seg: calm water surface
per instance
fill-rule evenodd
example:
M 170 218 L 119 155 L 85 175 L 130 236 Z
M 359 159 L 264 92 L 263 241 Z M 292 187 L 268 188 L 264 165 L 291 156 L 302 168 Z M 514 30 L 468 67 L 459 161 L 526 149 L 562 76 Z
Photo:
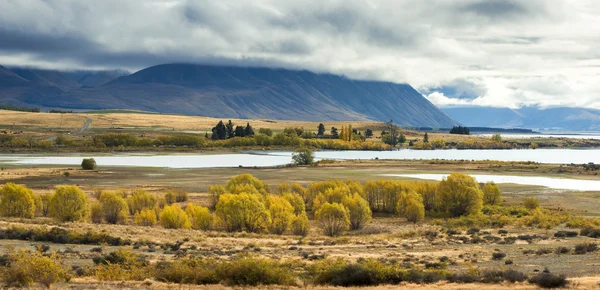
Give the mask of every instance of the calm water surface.
M 536 176 L 518 176 L 496 175 L 491 175 L 469 174 L 479 182 L 485 183 L 485 182 L 506 183 L 542 186 L 554 189 L 576 190 L 583 191 L 600 191 L 600 180 L 584 180 L 560 178 L 555 178 Z M 383 174 L 379 176 L 394 177 L 402 177 L 418 179 L 435 180 L 441 180 L 449 175 L 447 174 Z
M 206 155 L 196 154 L 148 155 L 116 154 L 112 155 L 92 155 L 86 154 L 66 156 L 62 155 L 51 156 L 45 155 L 0 155 L 0 164 L 63 165 L 71 165 L 76 166 L 80 164 L 83 158 L 94 157 L 99 166 L 127 166 L 181 168 L 206 168 L 229 167 L 263 167 L 283 165 L 291 163 L 291 151 L 254 151 L 253 152 L 230 154 L 216 154 Z M 542 163 L 570 164 L 571 163 L 580 164 L 592 162 L 600 164 L 600 149 L 557 149 L 493 150 L 411 150 L 405 149 L 397 151 L 323 151 L 315 152 L 316 159 L 356 160 L 361 159 L 365 160 L 374 159 L 434 159 L 457 160 L 488 160 L 511 161 L 532 161 Z

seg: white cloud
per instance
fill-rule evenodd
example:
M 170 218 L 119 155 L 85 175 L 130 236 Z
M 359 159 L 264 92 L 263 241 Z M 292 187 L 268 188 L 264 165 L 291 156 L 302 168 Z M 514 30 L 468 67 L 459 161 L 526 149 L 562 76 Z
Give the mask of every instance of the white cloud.
M 173 0 L 87 1 L 65 0 L 0 1 L 0 63 L 6 65 L 29 65 L 47 68 L 123 68 L 134 70 L 165 62 L 190 62 L 274 66 L 336 73 L 358 78 L 410 83 L 437 105 L 470 104 L 515 107 L 539 104 L 546 106 L 566 105 L 600 108 L 600 19 L 600 2 L 592 0 L 567 1 L 521 0 L 402 1 L 336 0 L 327 1 L 307 0 L 286 1 L 266 0 L 226 0 L 198 1 Z M 453 87 L 475 96 L 467 99 L 453 100 L 452 96 L 435 88 Z

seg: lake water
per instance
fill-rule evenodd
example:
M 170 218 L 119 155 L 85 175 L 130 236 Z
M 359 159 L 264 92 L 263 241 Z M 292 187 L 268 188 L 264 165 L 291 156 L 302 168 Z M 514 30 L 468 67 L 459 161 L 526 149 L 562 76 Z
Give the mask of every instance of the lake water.
M 551 133 L 545 134 L 511 134 L 507 133 L 503 134 L 500 135 L 504 138 L 526 139 L 533 138 L 557 138 L 580 139 L 595 139 L 600 140 L 600 134 L 596 133 L 591 134 L 580 133 L 582 134 L 549 134 Z M 488 133 L 484 133 L 480 134 L 474 133 L 476 134 L 472 134 L 476 136 L 490 137 L 495 134 Z
M 596 191 L 600 190 L 600 180 L 581 180 L 577 179 L 555 178 L 535 176 L 517 176 L 495 175 L 491 175 L 469 174 L 479 182 L 485 183 L 494 181 L 496 184 L 507 183 L 542 186 L 554 189 L 574 190 L 583 191 Z M 418 179 L 433 180 L 441 180 L 449 175 L 447 174 L 383 174 L 379 176 L 392 177 L 402 177 Z
M 206 168 L 229 167 L 265 167 L 283 165 L 291 163 L 291 151 L 252 151 L 243 153 L 229 154 L 213 154 L 209 155 L 193 154 L 147 155 L 118 154 L 110 155 L 92 155 L 88 154 L 67 156 L 62 155 L 50 156 L 22 155 L 0 155 L 0 164 L 63 165 L 76 166 L 80 165 L 83 158 L 95 157 L 98 166 L 127 166 L 181 168 Z M 315 152 L 316 159 L 354 160 L 389 159 L 427 159 L 466 160 L 532 161 L 542 163 L 568 164 L 572 163 L 579 164 L 592 162 L 600 164 L 600 149 L 549 149 L 497 150 L 410 150 L 406 149 L 397 151 L 321 151 Z

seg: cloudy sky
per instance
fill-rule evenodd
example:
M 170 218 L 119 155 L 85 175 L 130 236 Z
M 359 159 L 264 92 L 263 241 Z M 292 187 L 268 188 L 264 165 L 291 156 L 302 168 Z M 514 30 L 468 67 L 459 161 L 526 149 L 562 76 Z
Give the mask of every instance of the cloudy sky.
M 106 69 L 123 68 L 132 71 L 160 63 L 183 62 L 253 66 L 271 66 L 343 74 L 352 78 L 409 83 L 437 105 L 459 104 L 510 107 L 514 108 L 531 105 L 552 106 L 572 106 L 600 108 L 600 0 L 525 0 L 521 1 L 477 0 L 451 1 L 440 0 L 390 1 L 372 1 L 252 0 L 247 1 L 121 0 L 83 1 L 59 0 L 0 0 L 0 64 L 7 66 L 29 66 L 58 69 Z

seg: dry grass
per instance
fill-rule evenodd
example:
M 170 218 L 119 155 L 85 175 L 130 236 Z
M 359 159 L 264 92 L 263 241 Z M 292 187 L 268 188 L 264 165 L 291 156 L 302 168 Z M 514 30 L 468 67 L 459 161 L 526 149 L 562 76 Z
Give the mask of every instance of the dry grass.
M 92 128 L 129 128 L 134 127 L 139 128 L 143 127 L 154 128 L 173 128 L 177 130 L 204 131 L 208 131 L 217 124 L 220 119 L 226 122 L 229 118 L 217 118 L 194 116 L 171 115 L 155 114 L 134 114 L 125 113 L 121 114 L 80 114 L 93 119 Z M 243 125 L 250 123 L 255 129 L 262 128 L 269 128 L 273 130 L 282 130 L 287 127 L 303 127 L 308 130 L 316 131 L 317 127 L 320 122 L 292 121 L 287 120 L 241 119 L 231 119 L 234 124 Z M 331 127 L 341 128 L 341 126 L 351 124 L 356 128 L 367 127 L 371 125 L 375 126 L 375 122 L 323 122 L 328 131 Z
M 0 128 L 10 128 L 11 126 L 26 127 L 52 128 L 73 129 L 81 127 L 85 122 L 85 117 L 75 114 L 38 113 L 12 111 L 0 110 Z

